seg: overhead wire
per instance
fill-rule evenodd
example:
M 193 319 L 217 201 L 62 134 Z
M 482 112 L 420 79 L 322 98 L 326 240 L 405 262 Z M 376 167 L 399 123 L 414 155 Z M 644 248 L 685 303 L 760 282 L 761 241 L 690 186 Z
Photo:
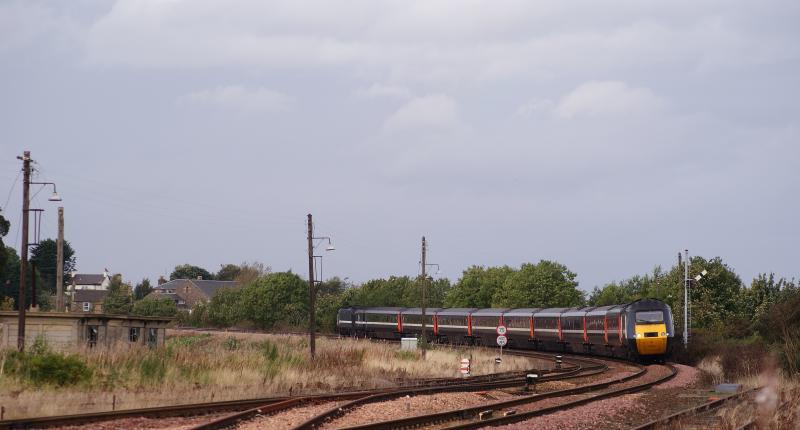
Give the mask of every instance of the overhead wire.
M 22 170 L 20 169 L 14 181 L 13 182 L 8 194 L 7 198 L 4 204 L 0 209 L 1 210 L 5 210 L 7 207 L 9 203 L 15 187 L 22 173 Z

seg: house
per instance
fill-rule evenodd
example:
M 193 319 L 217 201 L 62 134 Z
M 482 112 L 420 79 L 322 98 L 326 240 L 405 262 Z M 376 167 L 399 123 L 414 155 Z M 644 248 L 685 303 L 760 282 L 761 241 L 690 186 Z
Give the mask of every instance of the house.
M 107 268 L 102 274 L 84 274 L 72 273 L 72 281 L 70 290 L 74 291 L 81 290 L 107 290 L 111 281 Z
M 72 298 L 70 306 L 70 312 L 101 313 L 103 312 L 103 302 L 108 294 L 108 290 L 77 290 L 72 293 Z
M 69 349 L 77 346 L 98 347 L 111 347 L 115 345 L 138 345 L 156 347 L 164 345 L 166 327 L 173 320 L 170 318 L 110 315 L 100 314 L 81 314 L 57 312 L 29 312 L 26 316 L 26 344 L 30 346 L 39 338 L 43 338 L 49 346 L 61 349 Z M 15 347 L 17 343 L 18 323 L 18 313 L 14 311 L 0 311 L 0 349 Z
M 233 288 L 238 287 L 238 283 L 234 281 L 224 281 L 193 279 L 176 279 L 159 285 L 155 287 L 153 292 L 149 294 L 146 298 L 169 298 L 175 301 L 177 308 L 190 311 L 199 303 L 209 302 L 219 289 L 224 288 Z

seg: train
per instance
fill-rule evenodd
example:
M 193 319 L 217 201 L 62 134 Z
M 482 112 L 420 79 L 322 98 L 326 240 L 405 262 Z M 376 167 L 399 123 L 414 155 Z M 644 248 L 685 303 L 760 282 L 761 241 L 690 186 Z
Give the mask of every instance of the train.
M 595 307 L 553 308 L 426 308 L 425 313 L 425 337 L 428 342 L 486 346 L 496 346 L 498 326 L 506 326 L 507 347 L 551 352 L 596 355 L 620 358 L 636 361 L 664 361 L 669 355 L 675 339 L 673 316 L 669 305 L 657 299 L 641 299 L 629 303 Z M 339 308 L 337 315 L 337 331 L 342 336 L 347 336 L 394 340 L 406 337 L 422 337 L 422 308 L 378 307 L 353 307 Z

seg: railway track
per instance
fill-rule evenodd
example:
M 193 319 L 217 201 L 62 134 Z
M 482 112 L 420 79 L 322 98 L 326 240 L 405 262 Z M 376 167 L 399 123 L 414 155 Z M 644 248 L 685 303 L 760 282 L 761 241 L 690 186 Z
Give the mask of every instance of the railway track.
M 662 428 L 666 428 L 673 423 L 680 423 L 683 428 L 711 428 L 716 423 L 717 418 L 713 413 L 727 404 L 747 401 L 749 397 L 753 395 L 763 387 L 756 387 L 706 402 L 702 404 L 685 409 L 632 428 L 629 430 L 654 430 Z M 755 426 L 755 421 L 751 421 L 740 427 L 741 429 L 752 428 Z
M 43 428 L 76 425 L 131 418 L 154 418 L 185 417 L 234 412 L 195 427 L 199 429 L 223 428 L 237 422 L 254 416 L 278 412 L 302 405 L 340 401 L 348 401 L 362 399 L 374 396 L 399 396 L 452 391 L 463 391 L 510 387 L 521 384 L 525 374 L 531 371 L 537 371 L 543 374 L 543 380 L 567 379 L 582 373 L 598 373 L 604 371 L 603 366 L 596 366 L 591 360 L 566 359 L 561 369 L 506 372 L 475 376 L 467 379 L 459 378 L 434 378 L 418 379 L 406 385 L 389 389 L 357 390 L 334 394 L 287 397 L 270 397 L 231 401 L 214 402 L 80 414 L 28 418 L 0 421 L 0 430 L 13 429 Z M 509 354 L 518 354 L 540 359 L 552 359 L 553 355 L 547 354 L 537 354 L 509 351 Z
M 354 430 L 376 430 L 410 428 L 425 428 L 429 427 L 453 429 L 465 429 L 504 424 L 524 420 L 606 398 L 640 391 L 670 379 L 676 374 L 676 369 L 670 365 L 668 375 L 653 380 L 617 388 L 610 387 L 632 381 L 645 375 L 648 370 L 643 366 L 627 363 L 637 367 L 638 371 L 632 374 L 605 381 L 573 388 L 530 395 L 522 395 L 512 399 L 434 413 L 358 425 L 343 428 Z M 319 427 L 332 420 L 342 417 L 355 407 L 384 400 L 383 396 L 372 396 L 349 402 L 318 414 L 293 428 L 293 430 L 306 430 Z M 533 405 L 546 399 L 569 398 L 568 400 L 557 405 L 528 410 Z M 442 427 L 447 423 L 456 423 L 449 427 Z M 598 360 L 585 360 L 593 362 L 598 367 Z M 583 374 L 577 374 L 573 377 L 590 376 Z

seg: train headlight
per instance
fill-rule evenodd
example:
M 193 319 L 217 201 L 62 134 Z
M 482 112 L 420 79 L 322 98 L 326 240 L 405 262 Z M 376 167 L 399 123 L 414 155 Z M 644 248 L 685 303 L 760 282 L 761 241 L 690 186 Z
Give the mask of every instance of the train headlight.
M 640 338 L 644 336 L 640 333 L 636 333 L 635 336 L 635 338 Z
M 667 334 L 665 332 L 661 332 L 660 334 L 662 337 L 666 337 Z

